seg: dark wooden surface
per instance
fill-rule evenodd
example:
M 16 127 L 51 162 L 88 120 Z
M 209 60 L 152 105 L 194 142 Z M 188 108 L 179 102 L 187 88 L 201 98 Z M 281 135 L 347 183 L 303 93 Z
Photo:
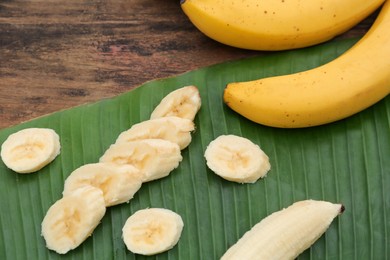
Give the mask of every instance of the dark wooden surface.
M 265 54 L 261 52 L 237 49 L 222 45 L 206 37 L 193 26 L 181 10 L 179 0 L 69 0 L 65 1 L 51 0 L 0 0 L 0 129 L 56 111 L 114 96 L 138 86 L 146 81 L 175 75 L 198 68 L 226 61 Z M 364 34 L 375 18 L 374 14 L 338 38 L 344 38 L 360 36 Z

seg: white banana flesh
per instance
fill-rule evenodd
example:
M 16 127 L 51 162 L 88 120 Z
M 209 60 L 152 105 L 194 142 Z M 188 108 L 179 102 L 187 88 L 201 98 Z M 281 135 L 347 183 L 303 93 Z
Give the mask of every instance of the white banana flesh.
M 78 189 L 84 186 L 92 186 L 100 189 L 103 193 L 106 207 L 117 205 L 123 203 L 128 202 L 141 187 L 142 183 L 142 176 L 138 169 L 130 165 L 125 165 L 121 166 L 104 163 L 90 163 L 82 166 L 73 171 L 66 179 L 64 186 L 63 196 L 69 196 Z
M 306 200 L 297 202 L 286 208 L 272 214 L 262 220 L 246 233 L 222 256 L 221 260 L 256 259 L 270 259 L 281 260 L 294 259 L 322 236 L 335 218 L 344 211 L 344 206 L 340 204 L 335 204 L 325 201 Z
M 139 123 L 134 125 L 128 130 L 125 131 L 120 134 L 116 141 L 117 145 L 119 143 L 139 140 L 146 139 L 162 139 L 170 141 L 178 144 L 181 150 L 182 149 L 186 148 L 190 143 L 192 139 L 191 133 L 195 128 L 193 121 L 187 119 L 174 116 L 168 116 L 170 117 L 165 117 L 148 120 Z
M 207 161 L 207 165 L 212 171 L 226 180 L 242 183 L 253 183 L 267 174 L 271 167 L 269 160 L 269 158 L 260 147 L 248 139 L 239 136 L 231 135 L 222 135 L 212 141 L 207 147 L 204 155 Z
M 60 140 L 58 135 L 54 130 L 46 128 L 27 128 L 12 134 L 5 140 L 1 147 L 1 158 L 6 166 L 16 172 L 21 173 L 30 173 L 38 171 L 55 159 L 60 152 Z
M 188 86 L 177 89 L 171 92 L 162 99 L 160 103 L 156 106 L 152 113 L 150 118 L 152 119 L 170 116 L 175 116 L 191 120 L 195 120 L 194 119 L 201 106 L 201 100 L 198 88 L 195 86 Z
M 100 162 L 117 164 L 118 165 L 131 165 L 137 168 L 143 175 L 142 181 L 146 182 L 162 178 L 168 176 L 171 171 L 178 167 L 179 164 L 182 160 L 181 151 L 178 144 L 162 139 L 146 139 L 141 140 L 111 145 L 100 159 Z
M 60 254 L 64 254 L 80 245 L 86 239 L 91 235 L 93 231 L 100 222 L 104 215 L 106 210 L 103 193 L 100 189 L 90 186 L 85 186 L 64 197 L 57 201 L 50 207 L 45 216 L 42 223 L 42 234 L 46 242 L 46 247 Z
M 174 247 L 179 241 L 183 228 L 184 224 L 180 215 L 168 209 L 160 208 L 151 208 L 140 210 L 136 212 L 128 218 L 122 230 L 124 242 L 128 249 L 135 254 L 152 255 L 166 251 Z

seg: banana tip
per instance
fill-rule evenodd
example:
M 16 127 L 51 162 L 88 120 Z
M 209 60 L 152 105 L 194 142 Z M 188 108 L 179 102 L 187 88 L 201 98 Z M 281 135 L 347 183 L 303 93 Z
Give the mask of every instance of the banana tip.
M 345 211 L 345 207 L 342 203 L 340 210 L 340 214 L 341 214 Z

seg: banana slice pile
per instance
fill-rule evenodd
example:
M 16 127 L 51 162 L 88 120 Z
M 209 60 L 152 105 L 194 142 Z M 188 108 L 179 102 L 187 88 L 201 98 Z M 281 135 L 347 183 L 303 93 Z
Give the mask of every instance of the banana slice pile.
M 27 128 L 12 134 L 5 140 L 1 147 L 1 157 L 5 165 L 12 170 L 19 173 L 30 173 L 38 171 L 55 159 L 60 152 L 60 140 L 58 135 L 54 130 L 46 128 Z
M 67 178 L 64 185 L 63 196 L 50 207 L 42 223 L 42 233 L 48 248 L 60 254 L 64 254 L 77 247 L 90 236 L 101 221 L 108 207 L 128 202 L 141 187 L 142 183 L 166 177 L 176 168 L 182 160 L 181 151 L 189 145 L 192 139 L 190 134 L 195 128 L 193 120 L 202 105 L 198 89 L 194 86 L 188 86 L 173 91 L 163 98 L 152 114 L 151 119 L 136 124 L 119 135 L 115 143 L 110 146 L 101 157 L 98 162 L 84 165 L 74 170 Z M 148 209 L 137 213 L 130 217 L 123 229 L 123 238 L 129 250 L 135 253 L 147 255 L 159 253 L 172 248 L 178 241 L 184 224 L 180 216 L 170 210 L 158 209 Z

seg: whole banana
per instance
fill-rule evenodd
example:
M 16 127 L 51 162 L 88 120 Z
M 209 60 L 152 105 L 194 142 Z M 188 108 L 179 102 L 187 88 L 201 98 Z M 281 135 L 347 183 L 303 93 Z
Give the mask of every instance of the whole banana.
M 314 126 L 336 121 L 347 117 L 361 111 L 377 102 L 389 94 L 390 88 L 390 2 L 386 1 L 374 23 L 366 35 L 344 54 L 329 63 L 310 70 L 293 74 L 266 78 L 252 81 L 229 83 L 224 90 L 224 102 L 231 108 L 248 119 L 258 123 L 270 126 L 286 128 L 294 128 Z
M 224 44 L 241 48 L 257 50 L 283 50 L 304 47 L 320 43 L 330 39 L 346 31 L 368 16 L 382 4 L 385 0 L 348 0 L 344 1 L 334 0 L 323 1 L 297 0 L 260 1 L 256 0 L 237 1 L 219 0 L 182 0 L 181 7 L 192 23 L 202 32 L 209 37 Z

